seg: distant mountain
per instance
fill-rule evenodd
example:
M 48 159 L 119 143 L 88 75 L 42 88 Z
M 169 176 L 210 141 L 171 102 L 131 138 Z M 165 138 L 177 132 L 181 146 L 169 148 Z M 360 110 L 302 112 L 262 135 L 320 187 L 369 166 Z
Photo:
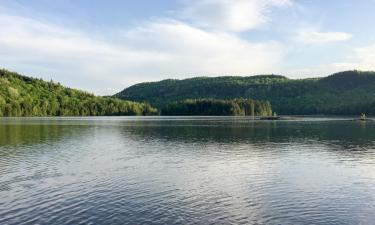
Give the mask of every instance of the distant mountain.
M 118 98 L 135 101 L 148 101 L 151 105 L 160 109 L 165 107 L 172 102 L 188 99 L 233 99 L 244 98 L 270 102 L 274 111 L 280 114 L 287 114 L 291 115 L 302 114 L 306 115 L 317 114 L 328 114 L 357 115 L 361 113 L 375 114 L 375 72 L 345 71 L 322 78 L 300 79 L 289 79 L 283 76 L 275 75 L 266 75 L 242 77 L 235 77 L 231 76 L 221 77 L 199 77 L 181 80 L 175 80 L 169 79 L 158 82 L 140 83 L 127 88 L 114 96 Z
M 143 115 L 156 114 L 158 111 L 147 104 L 131 102 L 109 97 L 98 97 L 83 91 L 78 90 L 65 87 L 57 83 L 45 81 L 20 75 L 16 73 L 5 70 L 0 70 L 0 116 L 90 116 L 113 115 Z

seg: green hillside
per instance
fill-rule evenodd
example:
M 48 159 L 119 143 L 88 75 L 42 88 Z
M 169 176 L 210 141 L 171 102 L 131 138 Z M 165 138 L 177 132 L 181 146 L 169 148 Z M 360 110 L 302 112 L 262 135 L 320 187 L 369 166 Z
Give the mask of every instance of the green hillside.
M 68 88 L 53 82 L 47 82 L 40 79 L 36 79 L 20 75 L 16 73 L 5 70 L 0 70 L 0 116 L 91 116 L 114 115 L 149 115 L 157 113 L 156 109 L 147 104 L 131 102 L 109 97 L 97 97 L 86 92 Z
M 323 78 L 301 79 L 289 79 L 283 76 L 273 75 L 254 76 L 244 77 L 200 77 L 182 80 L 165 80 L 158 82 L 143 83 L 132 86 L 115 95 L 117 97 L 124 99 L 136 101 L 147 101 L 152 105 L 160 109 L 173 102 L 188 99 L 229 99 L 246 98 L 270 102 L 274 111 L 280 114 L 302 114 L 306 115 L 313 114 L 328 114 L 357 115 L 363 112 L 369 114 L 375 114 L 375 72 L 345 71 Z

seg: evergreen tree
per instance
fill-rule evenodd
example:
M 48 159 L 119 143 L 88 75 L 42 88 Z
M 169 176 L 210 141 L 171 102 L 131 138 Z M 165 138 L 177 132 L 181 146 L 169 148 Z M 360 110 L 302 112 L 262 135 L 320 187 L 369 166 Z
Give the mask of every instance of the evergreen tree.
M 188 99 L 186 100 L 180 101 L 169 104 L 169 105 L 161 110 L 161 115 L 181 115 L 192 116 L 196 115 L 207 116 L 268 116 L 272 115 L 272 111 L 270 103 L 252 100 L 250 99 L 221 100 L 213 99 L 200 99 L 196 100 L 192 99 Z

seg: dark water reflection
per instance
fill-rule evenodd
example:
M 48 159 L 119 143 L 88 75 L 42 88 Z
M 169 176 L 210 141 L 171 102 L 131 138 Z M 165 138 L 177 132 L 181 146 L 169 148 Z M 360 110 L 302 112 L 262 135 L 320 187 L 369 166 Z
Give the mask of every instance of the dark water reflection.
M 253 121 L 247 118 L 203 117 L 199 118 L 114 117 L 110 118 L 52 118 L 0 119 L 0 224 L 190 224 L 373 224 L 375 217 L 375 123 L 351 121 L 345 119 L 315 118 L 292 121 Z

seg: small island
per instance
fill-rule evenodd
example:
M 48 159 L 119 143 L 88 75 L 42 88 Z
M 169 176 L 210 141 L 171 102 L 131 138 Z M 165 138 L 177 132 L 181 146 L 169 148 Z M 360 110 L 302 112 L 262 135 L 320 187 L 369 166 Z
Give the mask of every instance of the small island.
M 372 121 L 372 119 L 368 118 L 365 113 L 362 113 L 359 119 L 357 120 L 365 122 L 368 121 Z

